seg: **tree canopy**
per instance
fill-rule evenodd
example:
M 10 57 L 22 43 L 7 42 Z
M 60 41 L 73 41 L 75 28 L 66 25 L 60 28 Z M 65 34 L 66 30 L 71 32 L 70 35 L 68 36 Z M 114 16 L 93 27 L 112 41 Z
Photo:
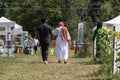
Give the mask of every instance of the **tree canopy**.
M 105 21 L 110 19 L 118 15 L 119 15 L 120 11 L 119 7 L 120 1 L 118 0 L 48 0 L 50 1 L 46 0 L 0 0 L 0 17 L 3 16 L 4 16 L 12 20 L 17 22 L 19 24 L 23 26 L 23 29 L 29 31 L 30 34 L 34 34 L 34 30 L 40 23 L 40 19 L 43 17 L 47 17 L 49 21 L 49 23 L 53 29 L 58 25 L 58 21 L 61 20 L 63 20 L 68 28 L 72 37 L 72 39 L 77 39 L 77 29 L 78 23 L 82 22 L 85 23 L 85 35 L 89 35 L 86 38 L 88 37 L 88 39 L 91 35 L 92 28 L 99 22 Z

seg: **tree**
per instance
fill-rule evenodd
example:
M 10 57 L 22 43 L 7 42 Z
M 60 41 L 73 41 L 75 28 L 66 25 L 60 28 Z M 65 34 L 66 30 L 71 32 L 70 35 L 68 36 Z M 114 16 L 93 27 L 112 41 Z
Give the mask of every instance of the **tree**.
M 62 13 L 61 14 L 61 10 L 59 10 L 59 6 L 57 5 L 55 4 L 57 4 L 56 0 L 48 0 L 50 1 L 44 0 L 45 1 L 41 0 L 21 0 L 17 1 L 19 0 L 14 0 L 10 6 L 12 8 L 10 9 L 6 12 L 10 14 L 5 14 L 13 20 L 22 25 L 24 30 L 26 30 L 30 32 L 31 34 L 35 34 L 34 33 L 33 29 L 37 26 L 39 25 L 40 21 L 41 18 L 43 17 L 47 17 L 49 21 L 49 23 L 53 28 L 57 22 L 55 21 L 60 18 Z

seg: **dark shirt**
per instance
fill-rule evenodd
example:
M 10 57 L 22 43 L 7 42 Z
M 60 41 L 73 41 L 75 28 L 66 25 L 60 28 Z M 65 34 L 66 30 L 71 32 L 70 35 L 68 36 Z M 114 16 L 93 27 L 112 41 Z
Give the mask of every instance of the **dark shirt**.
M 45 23 L 37 27 L 38 35 L 39 33 L 40 42 L 50 42 L 50 35 L 52 30 L 50 26 Z

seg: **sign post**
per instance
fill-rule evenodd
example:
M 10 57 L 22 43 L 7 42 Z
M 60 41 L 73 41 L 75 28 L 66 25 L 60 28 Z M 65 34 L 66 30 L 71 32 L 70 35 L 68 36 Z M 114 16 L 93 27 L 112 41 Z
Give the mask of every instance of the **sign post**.
M 83 44 L 83 23 L 79 23 L 78 26 L 78 39 L 79 40 L 75 41 L 76 48 L 75 46 L 75 52 L 76 54 L 79 49 L 79 46 L 80 48 Z
M 83 41 L 83 23 L 79 23 L 78 26 L 78 41 L 79 45 L 81 45 L 82 47 Z

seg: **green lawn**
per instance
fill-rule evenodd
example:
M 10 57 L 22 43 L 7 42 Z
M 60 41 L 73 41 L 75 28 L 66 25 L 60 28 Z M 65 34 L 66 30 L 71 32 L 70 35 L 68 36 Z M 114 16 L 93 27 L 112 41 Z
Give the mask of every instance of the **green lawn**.
M 100 65 L 95 65 L 91 63 L 92 58 L 73 58 L 74 53 L 72 52 L 74 51 L 70 51 L 68 64 L 64 64 L 64 63 L 61 64 L 57 63 L 57 59 L 55 55 L 50 56 L 49 54 L 48 60 L 49 64 L 43 64 L 41 58 L 41 54 L 39 52 L 36 54 L 31 55 L 19 54 L 15 54 L 15 57 L 0 57 L 0 80 L 89 80 L 93 79 L 95 80 L 95 77 L 91 75 L 92 73 L 96 71 L 99 66 Z

